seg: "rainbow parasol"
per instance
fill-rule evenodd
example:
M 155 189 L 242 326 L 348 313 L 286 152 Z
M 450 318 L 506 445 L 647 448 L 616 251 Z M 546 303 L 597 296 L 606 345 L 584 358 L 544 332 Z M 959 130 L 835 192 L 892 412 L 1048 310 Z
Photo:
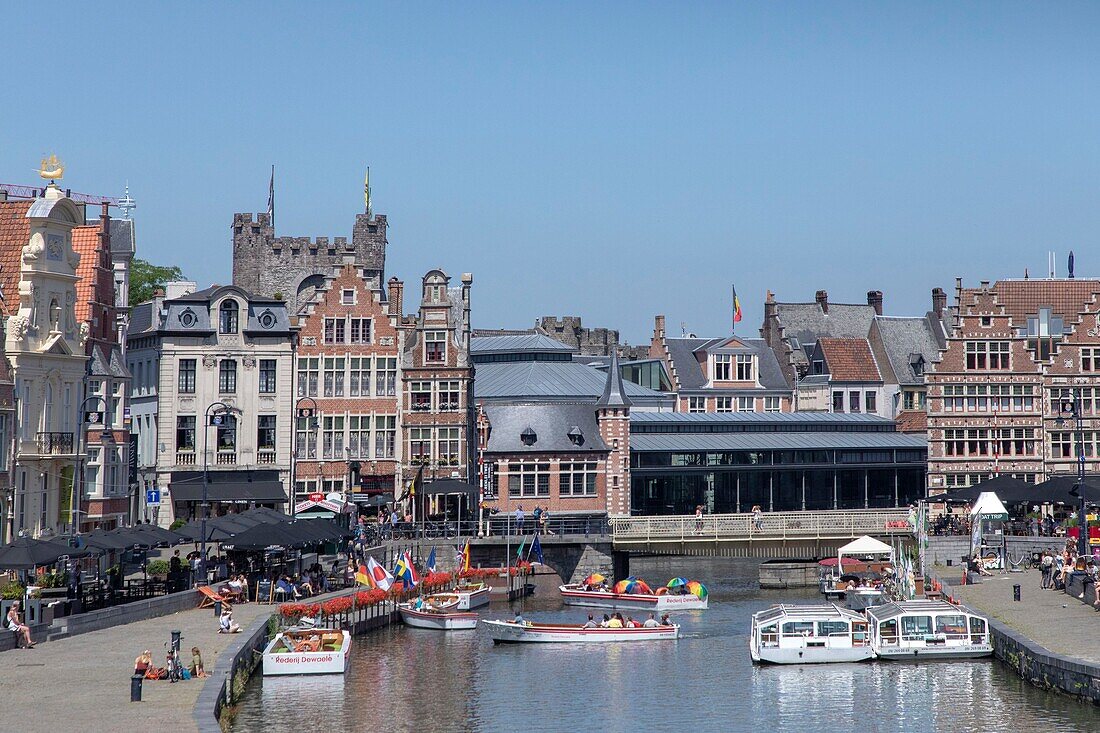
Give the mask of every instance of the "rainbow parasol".
M 614 592 L 620 594 L 634 594 L 638 593 L 651 594 L 652 590 L 645 582 L 633 576 L 618 582 L 613 587 Z
M 677 588 L 688 585 L 688 579 L 683 577 L 673 577 L 667 584 L 667 588 Z
M 706 599 L 708 595 L 708 592 L 705 586 L 701 583 L 697 581 L 689 581 L 686 586 L 688 592 L 696 596 L 700 599 Z
M 606 581 L 606 577 L 598 573 L 593 573 L 585 578 L 583 582 L 588 585 L 598 585 Z

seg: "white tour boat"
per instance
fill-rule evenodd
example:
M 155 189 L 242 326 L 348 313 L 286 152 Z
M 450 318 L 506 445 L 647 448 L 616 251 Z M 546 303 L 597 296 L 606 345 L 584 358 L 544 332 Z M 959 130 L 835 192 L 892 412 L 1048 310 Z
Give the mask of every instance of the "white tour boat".
M 985 657 L 993 653 L 987 618 L 956 605 L 943 601 L 915 600 L 889 603 L 867 609 L 870 644 L 879 659 L 940 659 Z
M 294 627 L 277 634 L 262 652 L 263 675 L 343 674 L 348 667 L 351 636 L 345 629 Z
M 834 604 L 818 605 L 780 605 L 753 614 L 749 642 L 750 654 L 753 661 L 780 664 L 801 664 L 858 662 L 872 658 L 873 652 L 867 633 L 868 622 L 862 615 Z
M 694 610 L 707 609 L 709 597 L 700 598 L 694 594 L 686 593 L 645 594 L 637 593 L 615 593 L 609 590 L 595 589 L 586 590 L 582 584 L 560 585 L 559 589 L 563 602 L 567 605 L 573 605 L 612 609 L 631 609 L 658 612 L 681 610 Z
M 456 587 L 453 592 L 459 599 L 458 609 L 462 610 L 471 610 L 478 607 L 489 604 L 492 587 L 484 583 L 465 583 Z
M 425 598 L 419 603 L 412 601 L 398 605 L 398 609 L 404 623 L 410 627 L 440 630 L 467 630 L 477 628 L 478 614 L 460 610 L 460 598 L 455 594 L 434 594 Z
M 668 625 L 649 627 L 615 628 L 585 628 L 581 625 L 553 624 L 496 620 L 484 620 L 480 621 L 487 628 L 495 644 L 504 643 L 557 643 L 570 642 L 603 643 L 665 640 L 674 640 L 679 638 L 680 627 L 676 625 Z

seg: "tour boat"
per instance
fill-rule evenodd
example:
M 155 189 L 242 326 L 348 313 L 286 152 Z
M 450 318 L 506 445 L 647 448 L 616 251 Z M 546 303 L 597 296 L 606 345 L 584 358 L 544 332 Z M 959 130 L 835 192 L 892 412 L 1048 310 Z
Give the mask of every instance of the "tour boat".
M 681 610 L 699 610 L 708 608 L 709 596 L 699 597 L 691 593 L 644 594 L 640 593 L 615 593 L 609 590 L 591 589 L 586 591 L 582 584 L 560 585 L 559 589 L 563 602 L 567 605 L 573 605 L 612 609 L 631 609 L 658 612 Z
M 779 605 L 753 614 L 749 641 L 750 657 L 756 663 L 791 664 L 838 663 L 863 661 L 872 658 L 873 652 L 867 633 L 868 622 L 862 615 L 834 604 L 818 605 Z
M 858 586 L 853 589 L 847 589 L 845 593 L 845 603 L 848 609 L 853 611 L 862 612 L 870 608 L 878 606 L 884 603 L 888 600 L 887 596 L 882 586 Z
M 581 625 L 572 624 L 520 623 L 512 621 L 482 619 L 481 623 L 487 628 L 495 644 L 506 643 L 560 643 L 569 642 L 600 643 L 669 640 L 679 639 L 680 626 L 676 625 L 667 625 L 652 627 L 610 628 L 585 628 Z
M 460 610 L 460 598 L 453 594 L 437 594 L 425 598 L 419 606 L 414 602 L 402 603 L 397 606 L 404 623 L 410 627 L 440 630 L 467 630 L 477 628 L 478 614 Z
M 316 628 L 294 627 L 278 633 L 266 647 L 262 655 L 263 674 L 267 676 L 313 674 L 344 674 L 347 669 L 352 636 L 348 631 L 332 628 Z
M 941 659 L 985 657 L 993 653 L 987 618 L 945 601 L 914 600 L 889 603 L 867 609 L 870 644 L 879 659 Z
M 466 583 L 455 588 L 453 592 L 459 599 L 458 608 L 461 610 L 470 610 L 485 605 L 489 604 L 492 587 L 484 583 Z

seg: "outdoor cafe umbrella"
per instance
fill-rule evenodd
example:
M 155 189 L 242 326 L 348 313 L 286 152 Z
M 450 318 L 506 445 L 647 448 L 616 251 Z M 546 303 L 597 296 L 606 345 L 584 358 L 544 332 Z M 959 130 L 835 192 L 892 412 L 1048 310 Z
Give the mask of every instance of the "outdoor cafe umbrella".
M 103 550 L 122 550 L 132 548 L 132 543 L 127 541 L 120 536 L 101 529 L 97 529 L 86 534 L 77 536 L 79 540 L 83 541 L 85 545 Z
M 56 542 L 45 540 L 37 540 L 27 537 L 19 537 L 11 543 L 0 548 L 0 568 L 9 569 L 29 569 L 54 564 L 61 556 L 80 557 L 89 555 L 93 552 L 86 548 L 79 549 L 60 542 Z
M 1007 475 L 999 475 L 991 479 L 972 486 L 958 489 L 941 494 L 930 496 L 928 500 L 932 502 L 962 503 L 971 504 L 984 492 L 994 492 L 1004 503 L 1016 503 L 1036 501 L 1042 502 L 1037 486 Z
M 176 533 L 152 524 L 139 524 L 129 528 L 136 534 L 148 535 L 158 544 L 166 544 L 173 545 L 180 542 L 184 539 Z
M 1034 500 L 1039 503 L 1061 503 L 1075 506 L 1079 504 L 1081 496 L 1072 495 L 1077 483 L 1077 476 L 1073 474 L 1060 474 L 1034 486 L 1036 494 L 1042 497 Z M 1086 476 L 1082 492 L 1087 503 L 1091 505 L 1100 505 L 1100 476 Z

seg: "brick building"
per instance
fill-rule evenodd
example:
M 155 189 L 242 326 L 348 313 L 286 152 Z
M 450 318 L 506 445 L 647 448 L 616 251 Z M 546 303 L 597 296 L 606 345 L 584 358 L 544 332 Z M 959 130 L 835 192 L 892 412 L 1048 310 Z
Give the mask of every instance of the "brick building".
M 928 385 L 929 492 L 934 493 L 976 484 L 996 474 L 1009 475 L 1034 483 L 1057 473 L 1074 471 L 1076 451 L 1072 420 L 1059 426 L 1061 401 L 1080 389 L 1084 416 L 1086 469 L 1091 473 L 1100 469 L 1096 462 L 1097 398 L 1100 385 L 1100 280 L 1059 279 L 1025 280 L 982 282 L 978 288 L 965 288 L 957 281 L 952 323 L 944 351 L 926 376 Z
M 357 494 L 395 493 L 396 470 L 402 447 L 396 436 L 400 413 L 398 363 L 402 338 L 398 327 L 401 317 L 399 300 L 386 301 L 384 292 L 354 264 L 344 264 L 335 276 L 326 277 L 310 300 L 301 307 L 297 321 L 300 339 L 296 356 L 296 396 L 298 409 L 316 409 L 316 420 L 296 416 L 295 452 L 296 456 L 295 499 L 300 501 L 311 492 L 345 492 L 354 500 Z M 353 462 L 359 465 L 357 483 L 351 469 Z

